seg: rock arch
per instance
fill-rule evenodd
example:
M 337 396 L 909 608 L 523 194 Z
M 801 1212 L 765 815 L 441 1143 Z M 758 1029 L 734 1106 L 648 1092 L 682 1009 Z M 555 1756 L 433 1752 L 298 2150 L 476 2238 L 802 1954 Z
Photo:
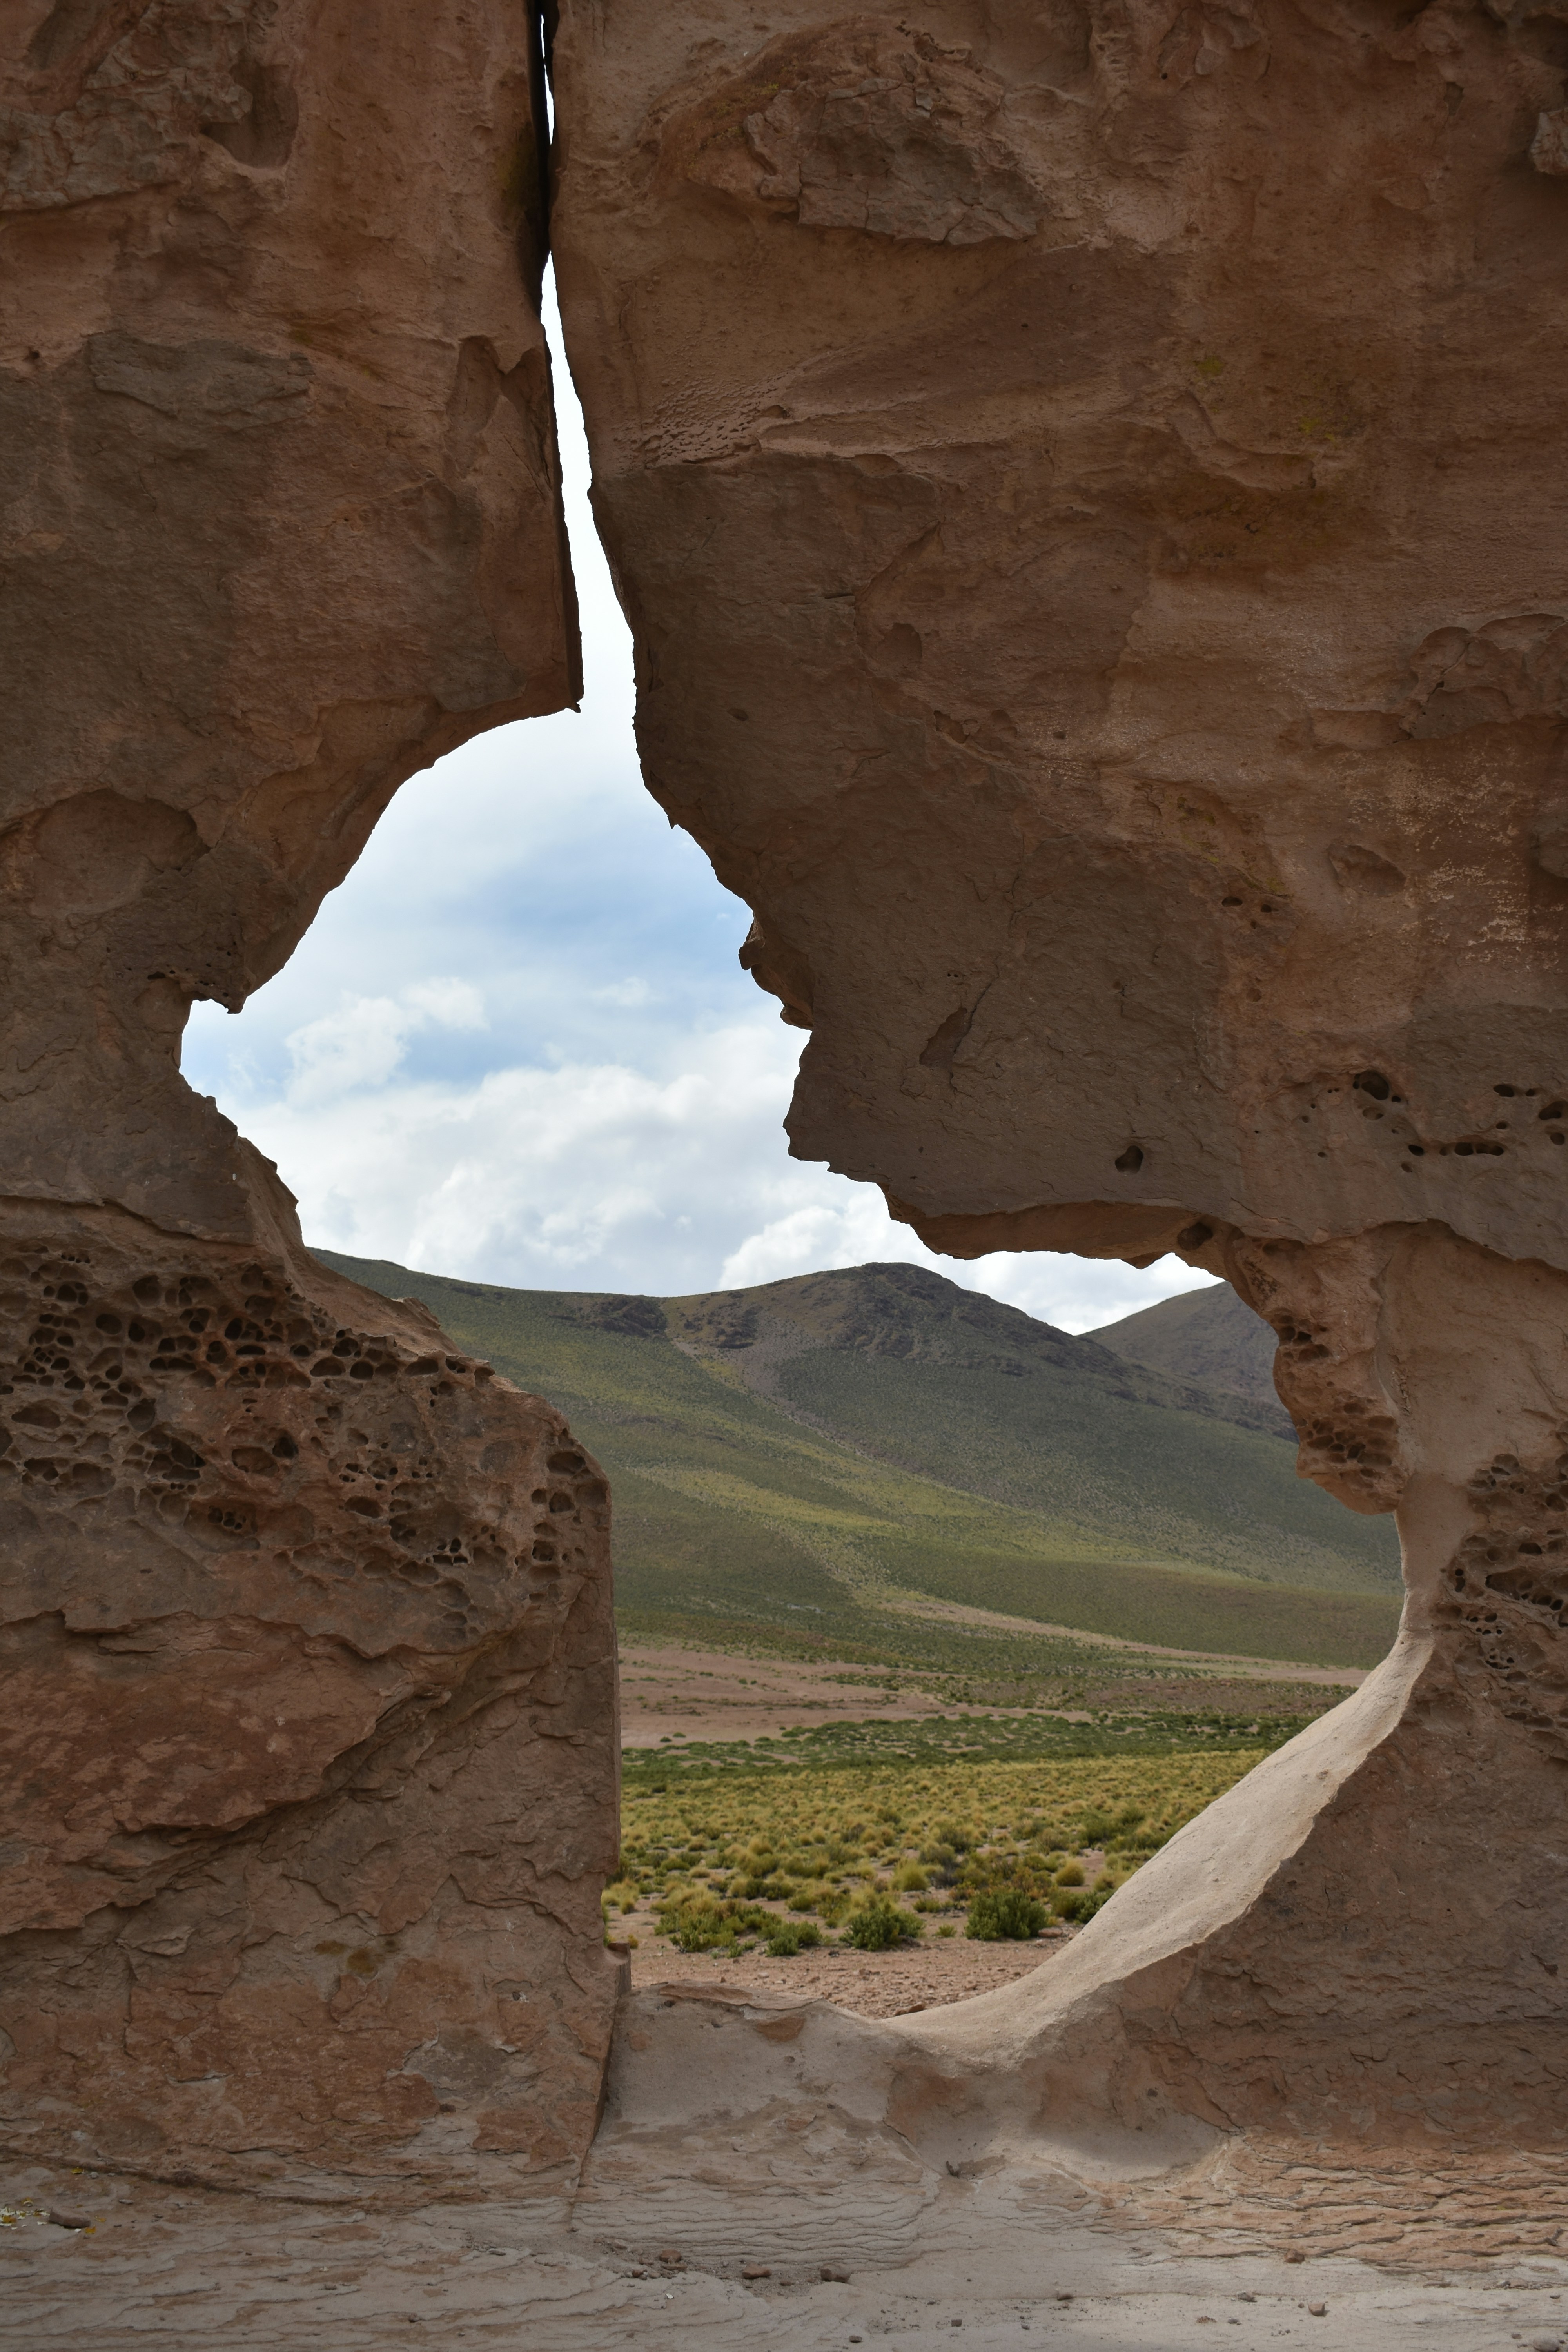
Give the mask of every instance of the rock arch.
M 798 1150 L 874 1181 L 935 1246 L 1181 1254 L 1230 1277 L 1273 1323 L 1307 1468 L 1356 1508 L 1399 1510 L 1410 1595 L 1402 1644 L 1371 1685 L 1175 1841 L 1038 1985 L 834 2044 L 867 2116 L 952 2166 L 1027 2146 L 1184 2148 L 1237 2128 L 1373 2142 L 1561 2135 L 1565 1444 L 1563 668 L 1568 599 L 1557 520 L 1561 29 L 1523 6 L 1482 11 L 928 0 L 902 16 L 562 5 L 547 12 L 560 132 L 552 241 L 595 457 L 597 513 L 638 642 L 640 744 L 650 785 L 758 913 L 747 962 L 810 1037 L 791 1126 Z M 595 1899 L 614 1849 L 615 1708 L 603 1486 L 555 1414 L 306 1259 L 276 1177 L 177 1076 L 178 1032 L 193 995 L 236 1003 L 280 963 L 404 775 L 481 727 L 571 701 L 577 670 L 535 280 L 543 237 L 539 55 L 523 17 L 491 5 L 376 6 L 334 33 L 292 0 L 82 9 L 36 0 L 5 51 L 5 435 L 20 709 L 0 850 L 6 908 L 5 1490 L 16 1746 L 0 2109 L 10 2145 L 218 2179 L 560 2177 L 594 2128 L 615 1991 Z M 607 2144 L 637 2172 L 638 2082 L 679 2060 L 673 2028 L 624 2056 Z M 753 2035 L 721 2075 L 728 2097 L 774 2095 Z

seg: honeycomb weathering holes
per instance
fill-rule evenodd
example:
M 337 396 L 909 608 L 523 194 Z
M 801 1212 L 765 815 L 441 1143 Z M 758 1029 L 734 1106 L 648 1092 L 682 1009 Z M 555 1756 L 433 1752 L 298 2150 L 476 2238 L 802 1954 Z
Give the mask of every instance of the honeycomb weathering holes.
M 331 1327 L 318 1307 L 279 1284 L 262 1288 L 254 1271 L 227 1295 L 209 1276 L 143 1274 L 100 1290 L 40 1261 L 15 1261 L 5 1270 L 0 1403 L 0 1458 L 16 1486 L 82 1504 L 106 1500 L 197 1547 L 268 1545 L 305 1580 L 388 1575 L 425 1591 L 434 1586 L 459 1612 L 471 1598 L 458 1571 L 482 1559 L 488 1571 L 524 1579 L 534 1604 L 554 1590 L 563 1569 L 584 1566 L 583 1512 L 601 1514 L 607 1497 L 581 1453 L 555 1446 L 545 1455 L 547 1511 L 531 1541 L 460 1501 L 443 1468 L 442 1423 L 492 1377 L 490 1368 L 456 1355 L 419 1355 L 384 1337 Z

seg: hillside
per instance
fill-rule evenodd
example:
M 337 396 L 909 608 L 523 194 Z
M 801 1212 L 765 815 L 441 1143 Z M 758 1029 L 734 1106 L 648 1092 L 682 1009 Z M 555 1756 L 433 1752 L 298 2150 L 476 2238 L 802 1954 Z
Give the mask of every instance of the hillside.
M 563 1410 L 615 1482 L 618 1592 L 623 1615 L 651 1631 L 700 1620 L 711 1633 L 772 1627 L 878 1648 L 944 1603 L 1097 1636 L 1323 1664 L 1370 1664 L 1385 1649 L 1397 1616 L 1397 1551 L 1391 1523 L 1352 1516 L 1295 1475 L 1293 1455 L 1272 1435 L 1235 1417 L 1254 1408 L 1129 1364 L 1091 1339 L 1074 1339 L 923 1270 L 901 1265 L 841 1270 L 740 1291 L 670 1300 L 510 1290 L 320 1252 L 321 1260 L 385 1295 L 421 1297 L 457 1339 Z
M 1251 1411 L 1258 1422 L 1294 1443 L 1295 1433 L 1273 1383 L 1276 1339 L 1269 1327 L 1243 1302 L 1227 1283 L 1174 1297 L 1093 1331 L 1092 1339 L 1141 1369 L 1208 1391 L 1217 1410 L 1227 1404 Z

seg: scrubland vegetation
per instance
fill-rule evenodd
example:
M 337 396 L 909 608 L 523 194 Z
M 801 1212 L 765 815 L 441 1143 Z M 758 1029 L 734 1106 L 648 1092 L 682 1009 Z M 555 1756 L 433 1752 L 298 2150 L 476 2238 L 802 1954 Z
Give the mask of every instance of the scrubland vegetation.
M 614 1937 L 626 1914 L 651 1902 L 658 1923 L 684 1951 L 738 1951 L 763 1944 L 781 1957 L 837 1936 L 864 1948 L 885 1948 L 905 1938 L 964 1932 L 985 1938 L 1035 1936 L 1050 1921 L 1084 1922 L 1177 1831 L 1261 1760 L 1263 1747 L 1208 1752 L 781 1771 L 701 1773 L 659 1784 L 632 1780 L 625 1798 L 619 1876 L 604 1896 L 607 1930 Z

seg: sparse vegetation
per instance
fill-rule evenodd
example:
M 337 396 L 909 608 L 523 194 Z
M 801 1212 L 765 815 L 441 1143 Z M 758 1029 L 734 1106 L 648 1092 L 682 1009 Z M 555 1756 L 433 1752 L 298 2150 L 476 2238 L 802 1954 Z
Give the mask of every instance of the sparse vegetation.
M 953 1933 L 950 1911 L 981 1939 L 1037 1934 L 1049 1915 L 1073 1924 L 1089 1919 L 1144 1860 L 1262 1758 L 1262 1748 L 1228 1748 L 1218 1753 L 1167 1746 L 1163 1753 L 1020 1761 L 991 1759 L 789 1770 L 716 1769 L 655 1782 L 630 1759 L 624 1801 L 621 1874 L 612 1895 L 634 1885 L 653 1905 L 659 1926 L 685 1952 L 742 1952 L 763 1939 L 777 1956 L 813 1948 L 832 1927 L 860 1948 L 883 1948 L 928 1932 Z M 916 1895 L 914 1876 L 936 1883 Z
M 1051 1915 L 1046 1904 L 1015 1887 L 983 1891 L 975 1895 L 970 1904 L 966 1933 L 970 1938 L 987 1941 L 1026 1940 L 1038 1935 L 1047 1925 Z
M 840 1939 L 862 1950 L 873 1951 L 891 1948 L 902 1940 L 917 1938 L 921 1933 L 921 1921 L 885 1895 L 878 1895 L 868 1899 L 850 1913 Z

